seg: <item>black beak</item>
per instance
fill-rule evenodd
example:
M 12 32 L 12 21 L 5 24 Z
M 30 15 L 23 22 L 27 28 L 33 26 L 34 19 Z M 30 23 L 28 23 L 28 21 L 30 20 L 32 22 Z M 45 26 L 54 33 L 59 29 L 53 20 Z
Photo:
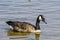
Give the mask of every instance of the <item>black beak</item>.
M 44 17 L 42 21 L 46 24 L 48 23 L 46 22 L 45 19 Z
M 46 24 L 48 23 L 46 21 L 42 21 Z

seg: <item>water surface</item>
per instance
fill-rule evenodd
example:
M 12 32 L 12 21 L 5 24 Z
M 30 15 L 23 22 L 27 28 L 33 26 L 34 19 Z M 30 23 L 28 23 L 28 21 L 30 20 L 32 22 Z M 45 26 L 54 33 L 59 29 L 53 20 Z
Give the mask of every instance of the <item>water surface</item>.
M 0 0 L 0 40 L 11 40 L 8 38 L 10 38 L 7 34 L 7 29 L 8 31 L 10 27 L 5 23 L 6 21 L 11 20 L 20 21 L 24 21 L 29 22 L 35 25 L 36 20 L 37 16 L 41 14 L 44 15 L 48 24 L 44 24 L 42 21 L 41 23 L 40 27 L 41 25 L 41 30 L 42 32 L 40 34 L 40 40 L 60 40 L 60 0 L 30 0 L 32 1 L 26 0 Z M 27 38 L 21 40 L 35 40 L 35 35 L 34 34 L 30 36 Z M 18 40 L 20 40 L 19 38 Z M 15 39 L 14 38 L 14 40 L 15 40 Z

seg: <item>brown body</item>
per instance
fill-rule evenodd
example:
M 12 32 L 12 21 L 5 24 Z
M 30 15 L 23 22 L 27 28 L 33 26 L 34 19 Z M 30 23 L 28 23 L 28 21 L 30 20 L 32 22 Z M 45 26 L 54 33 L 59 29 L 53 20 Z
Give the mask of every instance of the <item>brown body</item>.
M 14 30 L 17 31 L 15 30 L 22 32 L 34 32 L 35 30 L 35 26 L 30 23 L 25 22 L 13 21 L 10 21 L 6 22 L 6 23 L 14 28 L 12 29 Z
M 46 23 L 47 24 L 45 21 L 45 19 L 43 15 L 39 15 L 37 18 L 35 27 L 33 24 L 26 22 L 13 21 L 7 21 L 6 23 L 11 26 L 12 26 L 14 31 L 25 32 L 35 32 L 36 30 L 40 30 L 40 24 L 39 26 L 40 22 L 41 21 L 42 21 Z

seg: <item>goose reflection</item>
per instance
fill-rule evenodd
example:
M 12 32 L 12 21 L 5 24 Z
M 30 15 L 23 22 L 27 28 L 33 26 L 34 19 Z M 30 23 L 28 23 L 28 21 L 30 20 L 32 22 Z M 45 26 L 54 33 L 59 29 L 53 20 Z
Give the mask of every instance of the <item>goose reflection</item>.
M 35 34 L 35 40 L 40 40 L 40 34 Z
M 35 35 L 35 39 L 32 39 L 35 40 L 39 40 L 40 38 L 40 33 L 34 33 L 36 34 L 32 33 L 29 33 L 25 32 L 27 33 L 15 32 L 11 30 L 8 30 L 7 33 L 10 39 L 10 40 L 33 40 L 30 38 L 28 37 L 31 36 Z

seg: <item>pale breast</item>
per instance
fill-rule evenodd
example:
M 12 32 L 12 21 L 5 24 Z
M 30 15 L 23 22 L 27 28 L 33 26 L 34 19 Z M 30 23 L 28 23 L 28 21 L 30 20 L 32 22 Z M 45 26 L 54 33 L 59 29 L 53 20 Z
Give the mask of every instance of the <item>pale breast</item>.
M 27 23 L 23 23 L 22 27 L 24 27 L 24 30 L 31 32 L 35 31 L 34 25 Z

